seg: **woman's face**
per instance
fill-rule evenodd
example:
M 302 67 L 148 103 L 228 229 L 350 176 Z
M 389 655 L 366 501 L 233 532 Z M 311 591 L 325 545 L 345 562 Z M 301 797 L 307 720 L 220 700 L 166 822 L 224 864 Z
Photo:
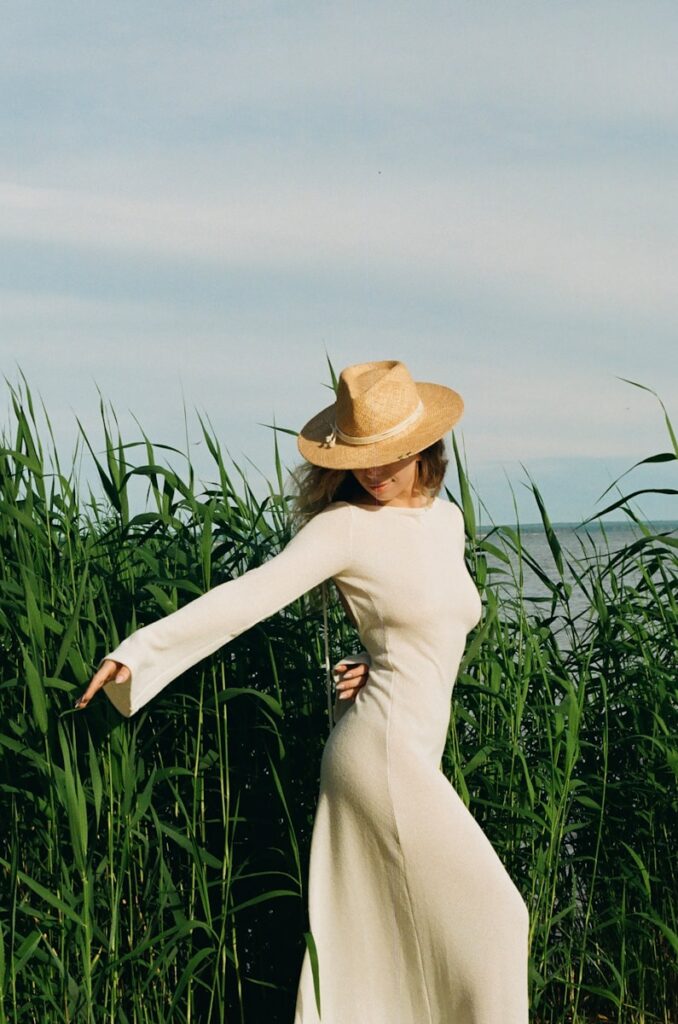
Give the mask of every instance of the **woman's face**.
M 404 459 L 382 466 L 364 469 L 355 469 L 351 471 L 364 490 L 380 503 L 386 504 L 403 499 L 410 499 L 414 493 L 414 485 L 417 478 L 417 465 L 421 457 L 418 453 Z

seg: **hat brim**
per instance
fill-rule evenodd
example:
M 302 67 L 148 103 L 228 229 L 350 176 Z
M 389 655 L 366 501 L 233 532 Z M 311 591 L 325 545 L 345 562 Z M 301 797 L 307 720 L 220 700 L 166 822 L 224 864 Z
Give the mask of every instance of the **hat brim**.
M 334 423 L 335 403 L 325 408 L 306 423 L 297 436 L 298 449 L 306 460 L 320 467 L 338 469 L 359 469 L 383 465 L 406 458 L 421 451 L 443 437 L 461 417 L 464 407 L 462 397 L 453 389 L 437 384 L 416 382 L 416 387 L 424 407 L 424 412 L 412 428 L 385 440 L 365 445 L 351 445 L 337 437 L 331 446 L 325 440 Z

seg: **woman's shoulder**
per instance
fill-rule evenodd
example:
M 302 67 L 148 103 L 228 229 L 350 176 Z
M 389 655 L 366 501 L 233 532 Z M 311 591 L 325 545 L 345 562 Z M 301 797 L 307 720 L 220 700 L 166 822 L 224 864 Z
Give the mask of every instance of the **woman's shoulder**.
M 306 547 L 315 546 L 319 549 L 351 550 L 353 541 L 353 520 L 351 506 L 345 502 L 333 502 L 312 514 L 296 515 L 290 542 L 296 548 L 300 544 Z
M 333 501 L 324 506 L 320 511 L 316 511 L 305 516 L 301 520 L 300 526 L 306 528 L 315 523 L 315 528 L 331 529 L 335 528 L 340 529 L 351 517 L 351 503 L 344 501 Z
M 454 501 L 449 501 L 445 503 L 447 507 L 447 513 L 461 531 L 464 532 L 465 528 L 465 517 L 461 506 Z
M 438 498 L 438 502 L 445 520 L 456 533 L 464 537 L 465 533 L 465 520 L 462 508 L 456 501 Z
M 464 519 L 463 512 L 457 501 L 439 498 L 438 500 L 440 505 L 444 507 L 446 514 L 458 521 Z
M 347 515 L 350 514 L 350 510 L 353 506 L 352 502 L 345 500 L 336 500 L 327 504 L 318 515 L 324 515 L 330 513 Z

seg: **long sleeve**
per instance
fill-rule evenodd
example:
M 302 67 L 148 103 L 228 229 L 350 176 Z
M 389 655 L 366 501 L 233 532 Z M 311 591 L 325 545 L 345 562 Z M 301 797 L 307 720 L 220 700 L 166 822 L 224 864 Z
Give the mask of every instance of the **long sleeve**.
M 111 682 L 104 687 L 104 692 L 120 713 L 128 717 L 134 714 L 175 678 L 256 623 L 270 616 L 321 582 L 348 569 L 351 563 L 353 522 L 351 505 L 343 502 L 332 504 L 315 516 L 294 535 L 283 551 L 260 566 L 217 586 L 173 613 L 135 631 L 105 657 L 125 664 L 131 670 L 131 680 L 126 683 Z

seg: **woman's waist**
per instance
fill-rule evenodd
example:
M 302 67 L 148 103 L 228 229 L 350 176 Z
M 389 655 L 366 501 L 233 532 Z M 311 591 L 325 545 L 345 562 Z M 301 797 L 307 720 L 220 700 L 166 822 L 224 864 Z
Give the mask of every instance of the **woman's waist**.
M 384 689 L 435 689 L 443 691 L 451 690 L 457 672 L 462 651 L 432 652 L 424 648 L 402 648 L 396 649 L 365 648 L 369 658 L 369 672 L 366 686 L 372 683 Z
M 365 715 L 373 712 L 382 719 L 393 718 L 395 723 L 404 723 L 406 728 L 411 721 L 419 722 L 422 727 L 436 729 L 442 717 L 448 717 L 455 674 L 425 666 L 395 668 L 387 662 L 378 661 L 370 663 L 368 678 L 351 702 Z
M 407 751 L 437 766 L 443 750 L 449 726 L 451 707 L 451 686 L 444 687 L 440 684 L 412 685 L 390 672 L 373 675 L 351 700 L 338 701 L 336 724 L 349 744 L 363 747 L 395 750 L 399 756 Z

